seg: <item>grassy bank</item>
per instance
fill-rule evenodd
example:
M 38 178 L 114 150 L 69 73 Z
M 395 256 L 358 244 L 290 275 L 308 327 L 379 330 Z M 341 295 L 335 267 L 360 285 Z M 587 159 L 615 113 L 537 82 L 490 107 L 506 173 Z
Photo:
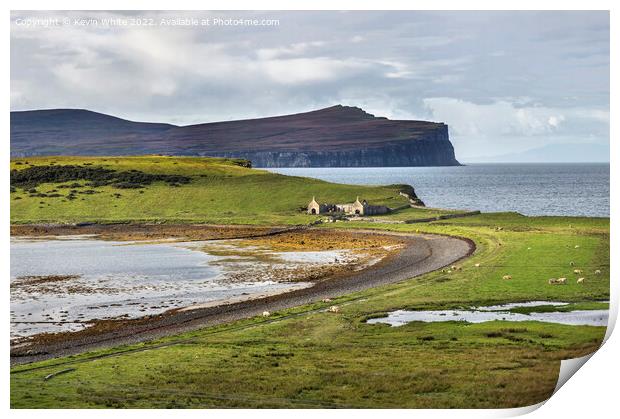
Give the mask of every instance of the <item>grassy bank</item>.
M 12 368 L 11 381 L 11 406 L 18 407 L 395 407 L 458 408 L 513 407 L 537 403 L 551 396 L 557 379 L 561 359 L 582 356 L 597 349 L 604 335 L 604 327 L 572 326 L 536 322 L 442 323 L 412 323 L 396 328 L 364 321 L 395 309 L 450 308 L 528 300 L 568 301 L 582 308 L 601 307 L 592 303 L 609 298 L 609 219 L 529 217 L 508 213 L 492 214 L 421 224 L 333 223 L 325 228 L 370 228 L 457 235 L 471 238 L 477 243 L 476 253 L 449 272 L 438 271 L 400 283 L 353 294 L 336 300 L 279 312 L 268 318 L 256 318 L 205 329 L 149 343 L 91 353 Z M 271 197 L 259 198 L 254 195 L 266 188 L 251 189 L 251 193 L 239 186 L 253 202 L 264 201 L 264 212 L 271 206 Z M 568 277 L 567 285 L 548 285 L 548 277 Z M 357 191 L 354 187 L 318 185 L 329 191 Z M 369 194 L 374 190 L 376 199 L 388 196 L 389 189 L 365 188 Z M 573 269 L 583 269 L 584 283 L 578 284 Z M 323 310 L 334 303 L 341 307 L 339 314 Z M 285 188 L 301 200 L 305 193 Z M 292 220 L 297 216 L 284 215 L 276 220 Z M 50 373 L 66 371 L 45 381 Z M 21 210 L 19 220 L 28 220 Z
M 56 222 L 129 222 L 134 221 L 179 223 L 252 224 L 304 224 L 317 219 L 300 211 L 314 196 L 322 202 L 353 202 L 357 196 L 377 205 L 385 205 L 395 208 L 407 204 L 406 199 L 399 195 L 399 186 L 360 186 L 336 184 L 313 179 L 286 176 L 240 166 L 233 160 L 208 158 L 142 156 L 117 158 L 51 157 L 12 159 L 11 170 L 22 170 L 37 166 L 64 166 L 68 165 L 109 169 L 119 172 L 135 171 L 149 175 L 181 176 L 189 178 L 189 183 L 171 186 L 163 181 L 156 181 L 138 188 L 120 188 L 114 185 L 90 186 L 87 180 L 42 183 L 35 186 L 13 187 L 11 194 L 11 223 L 16 224 Z M 408 209 L 406 217 L 417 218 L 438 212 L 423 209 Z

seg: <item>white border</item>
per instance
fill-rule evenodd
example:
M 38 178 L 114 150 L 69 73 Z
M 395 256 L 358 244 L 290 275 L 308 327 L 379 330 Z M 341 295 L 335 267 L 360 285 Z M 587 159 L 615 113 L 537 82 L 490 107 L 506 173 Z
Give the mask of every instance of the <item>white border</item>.
M 420 0 L 416 1 L 394 0 L 373 1 L 361 0 L 298 0 L 294 1 L 278 0 L 257 2 L 248 0 L 208 1 L 177 0 L 173 2 L 158 1 L 98 0 L 88 2 L 69 0 L 45 1 L 35 0 L 10 1 L 3 11 L 4 32 L 3 57 L 9 57 L 10 39 L 9 10 L 63 9 L 68 10 L 137 10 L 142 9 L 165 10 L 411 10 L 611 10 L 611 75 L 616 68 L 617 55 L 614 51 L 618 8 L 615 1 L 600 0 L 555 2 L 546 0 L 506 0 L 501 2 L 486 0 L 462 1 Z M 609 417 L 618 408 L 617 395 L 615 389 L 620 371 L 618 357 L 620 343 L 616 333 L 612 335 L 606 343 L 578 373 L 576 378 L 569 380 L 544 406 L 532 413 L 530 417 L 544 418 L 549 417 L 576 418 L 591 417 Z M 290 416 L 291 412 L 284 410 L 243 410 L 175 411 L 125 410 L 112 413 L 122 417 L 150 417 L 154 415 L 170 417 L 203 417 L 210 414 L 225 418 L 250 415 L 254 418 L 282 418 Z M 416 416 L 441 418 L 450 417 L 468 418 L 503 417 L 524 414 L 541 406 L 535 406 L 528 408 L 500 410 L 391 410 L 385 413 L 396 418 Z M 4 81 L 4 97 L 7 102 L 7 108 L 1 117 L 3 129 L 2 156 L 5 169 L 1 174 L 5 191 L 8 187 L 9 139 L 10 79 L 8 60 L 4 59 L 3 69 Z M 36 411 L 18 410 L 7 412 L 14 417 L 27 417 L 38 416 L 66 418 L 76 416 L 109 417 L 110 411 L 58 410 Z M 9 201 L 3 198 L 0 202 L 3 238 L 1 242 L 0 265 L 5 278 L 9 278 Z M 619 234 L 614 214 L 611 225 L 612 283 L 612 303 L 610 319 L 616 319 L 618 308 L 618 290 L 615 265 L 617 254 Z M 9 345 L 3 345 L 1 357 L 6 363 L 1 386 L 4 410 L 9 410 Z M 613 162 L 618 152 L 618 145 L 611 140 L 611 207 L 613 215 L 616 207 L 618 171 Z M 295 415 L 302 418 L 320 415 L 327 418 L 343 416 L 353 412 L 333 411 L 296 411 Z M 618 94 L 617 84 L 612 76 L 610 109 L 612 117 L 617 108 Z M 9 293 L 5 286 L 3 318 L 9 319 Z M 371 411 L 354 411 L 355 416 L 373 418 L 379 412 Z M 610 138 L 615 139 L 616 130 L 613 116 L 611 120 Z M 5 320 L 4 329 L 7 337 L 9 324 Z

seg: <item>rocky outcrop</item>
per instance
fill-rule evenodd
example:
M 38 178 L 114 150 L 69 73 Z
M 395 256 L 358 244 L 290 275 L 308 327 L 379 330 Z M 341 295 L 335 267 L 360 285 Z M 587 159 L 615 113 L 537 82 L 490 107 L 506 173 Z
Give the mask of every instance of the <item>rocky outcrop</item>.
M 425 205 L 423 201 L 419 198 L 415 192 L 414 188 L 410 185 L 404 185 L 397 185 L 401 187 L 400 188 L 399 194 L 404 197 L 408 199 L 410 206 L 417 207 L 424 207 Z

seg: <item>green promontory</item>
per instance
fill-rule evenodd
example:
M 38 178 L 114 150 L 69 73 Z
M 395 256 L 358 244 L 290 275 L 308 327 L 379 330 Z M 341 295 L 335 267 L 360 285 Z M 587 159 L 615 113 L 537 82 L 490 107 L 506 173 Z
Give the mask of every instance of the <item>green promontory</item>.
M 361 186 L 336 184 L 313 179 L 287 176 L 246 167 L 247 161 L 235 159 L 152 156 L 134 157 L 31 157 L 11 160 L 11 223 L 16 224 L 32 223 L 115 222 L 185 222 L 231 224 L 304 224 L 317 219 L 301 211 L 313 196 L 324 202 L 350 202 L 359 196 L 374 204 L 399 207 L 407 204 L 407 200 L 398 193 L 404 185 L 378 186 Z M 411 218 L 427 213 L 423 208 L 411 214 Z

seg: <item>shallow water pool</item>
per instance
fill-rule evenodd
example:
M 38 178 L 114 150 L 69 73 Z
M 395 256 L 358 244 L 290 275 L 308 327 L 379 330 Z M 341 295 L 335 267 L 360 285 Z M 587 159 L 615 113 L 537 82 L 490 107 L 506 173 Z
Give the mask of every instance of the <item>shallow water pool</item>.
M 412 322 L 433 322 L 462 321 L 472 323 L 479 323 L 493 321 L 509 321 L 513 322 L 530 321 L 536 321 L 572 325 L 606 326 L 608 319 L 608 310 L 579 310 L 563 312 L 533 312 L 529 314 L 515 313 L 508 311 L 515 308 L 546 306 L 564 306 L 569 304 L 561 302 L 531 301 L 523 303 L 512 303 L 500 305 L 481 307 L 473 307 L 469 310 L 424 310 L 417 311 L 397 310 L 390 313 L 386 317 L 370 319 L 366 322 L 370 324 L 386 323 L 396 327 Z

